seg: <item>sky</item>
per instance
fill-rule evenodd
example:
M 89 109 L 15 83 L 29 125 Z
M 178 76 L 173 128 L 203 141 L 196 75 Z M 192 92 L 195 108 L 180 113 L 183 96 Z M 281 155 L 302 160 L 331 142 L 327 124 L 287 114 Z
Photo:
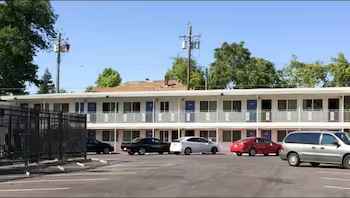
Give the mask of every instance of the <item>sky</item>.
M 320 61 L 327 63 L 341 51 L 350 59 L 350 2 L 318 2 L 314 1 L 306 2 L 297 1 L 291 2 L 275 2 L 251 1 L 245 2 L 225 1 L 221 2 L 211 1 L 196 1 L 190 2 L 180 1 L 128 2 L 106 1 L 57 1 L 52 2 L 53 10 L 59 16 L 56 25 L 56 29 L 62 32 L 64 36 L 68 38 L 71 45 L 71 51 L 62 55 L 60 82 L 61 88 L 70 91 L 84 91 L 87 86 L 94 84 L 98 75 L 105 67 L 111 67 L 117 70 L 121 75 L 123 82 L 146 79 L 155 80 L 163 79 L 166 71 L 170 68 L 174 57 L 179 56 L 186 56 L 186 52 L 181 49 L 181 40 L 179 36 L 185 34 L 188 22 L 192 24 L 194 34 L 201 34 L 201 48 L 193 52 L 193 56 L 201 66 L 206 67 L 213 62 L 214 49 L 219 47 L 224 42 L 237 42 L 244 41 L 253 56 L 264 58 L 273 62 L 278 69 L 284 67 L 290 60 L 294 53 L 301 61 L 307 62 Z M 56 54 L 51 50 L 39 52 L 33 61 L 39 65 L 39 77 L 47 67 L 55 79 L 56 75 Z M 28 90 L 33 93 L 37 91 L 32 85 Z

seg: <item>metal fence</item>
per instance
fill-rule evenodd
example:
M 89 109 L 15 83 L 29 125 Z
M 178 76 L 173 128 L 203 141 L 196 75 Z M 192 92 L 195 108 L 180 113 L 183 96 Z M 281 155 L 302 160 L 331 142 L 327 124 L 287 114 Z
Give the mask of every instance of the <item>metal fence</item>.
M 11 106 L 0 106 L 0 165 L 15 162 L 25 162 L 26 164 L 30 162 L 38 162 L 42 160 L 58 159 L 63 162 L 65 158 L 78 157 L 86 157 L 86 137 L 87 133 L 86 128 L 86 115 L 69 113 L 40 111 L 27 108 L 22 108 Z

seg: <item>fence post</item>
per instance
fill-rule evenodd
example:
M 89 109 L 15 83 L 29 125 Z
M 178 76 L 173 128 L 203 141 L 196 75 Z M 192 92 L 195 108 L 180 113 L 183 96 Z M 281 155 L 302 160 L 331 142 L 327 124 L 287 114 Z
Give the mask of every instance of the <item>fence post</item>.
M 36 159 L 39 164 L 40 160 L 41 155 L 40 157 L 41 148 L 43 147 L 41 140 L 40 133 L 41 128 L 40 125 L 42 124 L 41 119 L 41 113 L 42 112 L 38 111 L 36 112 L 35 113 L 35 123 L 36 125 L 34 131 L 35 129 L 35 138 L 37 141 L 38 142 L 33 141 L 36 143 L 35 149 L 36 147 L 36 158 L 38 159 Z
M 48 138 L 48 159 L 51 160 L 52 158 L 52 140 L 51 125 L 51 117 L 50 115 L 52 114 L 48 113 L 47 114 L 47 119 L 48 119 L 47 123 L 47 127 L 46 131 L 47 129 L 46 133 L 48 134 L 46 134 Z
M 84 125 L 83 136 L 84 142 L 83 140 L 84 145 L 83 143 L 84 153 L 84 159 L 87 160 L 87 149 L 86 145 L 87 137 L 86 139 L 87 133 L 86 135 L 87 131 L 87 114 L 84 114 Z
M 62 127 L 63 123 L 63 114 L 64 113 L 60 112 L 57 114 L 59 115 L 58 118 L 58 124 L 59 140 L 59 160 L 62 165 L 64 161 L 63 157 L 64 159 L 63 142 L 63 125 Z

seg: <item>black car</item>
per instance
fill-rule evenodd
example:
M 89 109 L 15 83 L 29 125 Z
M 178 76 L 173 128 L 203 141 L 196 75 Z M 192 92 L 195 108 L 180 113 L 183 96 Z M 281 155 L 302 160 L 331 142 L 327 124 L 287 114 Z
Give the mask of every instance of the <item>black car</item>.
M 160 139 L 154 138 L 136 138 L 138 139 L 134 139 L 131 143 L 122 143 L 121 148 L 124 151 L 126 151 L 131 155 L 135 154 L 133 153 L 138 153 L 139 155 L 143 155 L 146 153 L 156 153 L 163 154 L 164 152 L 168 152 L 169 154 L 170 143 L 166 142 L 162 142 Z
M 95 139 L 88 139 L 87 142 L 87 152 L 96 152 L 98 154 L 102 153 L 107 154 L 114 151 L 114 146 L 113 148 L 110 144 L 101 142 Z

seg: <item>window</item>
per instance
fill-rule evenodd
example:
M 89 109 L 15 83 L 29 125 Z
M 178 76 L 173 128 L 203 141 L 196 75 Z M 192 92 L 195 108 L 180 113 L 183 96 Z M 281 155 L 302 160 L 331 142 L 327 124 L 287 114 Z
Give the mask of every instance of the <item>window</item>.
M 303 101 L 303 110 L 310 111 L 315 111 L 322 110 L 323 106 L 322 103 L 322 99 L 306 99 L 304 100 Z
M 217 108 L 217 102 L 215 101 L 200 101 L 200 112 L 215 112 Z
M 335 133 L 335 135 L 345 143 L 345 144 L 350 145 L 350 141 L 348 135 L 345 133 Z
M 55 103 L 54 105 L 54 109 L 52 109 L 56 112 L 62 112 L 64 113 L 69 112 L 69 104 L 67 103 Z
M 175 130 L 171 132 L 171 140 L 173 141 L 178 139 L 179 138 L 178 135 L 178 131 L 175 131 Z
M 291 143 L 308 144 L 319 144 L 320 133 L 293 133 L 289 135 L 288 135 L 286 139 L 285 140 L 286 143 Z
M 297 100 L 293 100 L 295 99 L 291 100 L 278 100 L 278 110 L 281 111 L 296 111 L 297 107 Z
M 214 130 L 211 130 L 207 131 L 200 131 L 200 137 L 205 138 L 214 142 L 216 142 L 216 131 Z
M 278 142 L 282 142 L 285 137 L 287 133 L 287 131 L 285 130 L 278 130 L 277 133 L 277 140 Z
M 102 131 L 102 141 L 114 141 L 114 132 L 112 131 Z
M 153 137 L 153 131 L 151 130 L 146 130 L 146 135 L 145 133 L 146 137 L 146 138 L 150 138 Z
M 88 103 L 88 105 L 87 109 L 88 107 L 87 111 L 90 112 L 96 112 L 96 103 Z
M 324 145 L 331 145 L 335 142 L 337 142 L 336 138 L 332 135 L 328 134 L 323 134 L 322 137 L 321 144 Z
M 169 112 L 169 102 L 160 102 L 160 112 Z
M 123 112 L 125 113 L 140 112 L 140 102 L 124 102 L 123 107 Z
M 234 100 L 232 101 L 223 101 L 223 111 L 226 112 L 241 112 L 241 101 Z
M 256 130 L 247 130 L 246 132 L 246 136 L 249 137 L 256 137 Z
M 25 109 L 29 107 L 28 103 L 21 103 L 20 106 L 21 108 Z
M 85 109 L 84 107 L 84 103 L 82 101 L 81 103 L 77 102 L 75 104 L 75 112 L 78 113 L 83 113 Z
M 34 110 L 40 111 L 41 109 L 41 104 L 34 104 Z
M 237 130 L 229 131 L 231 130 L 224 130 L 223 133 L 223 142 L 233 142 L 241 139 L 241 131 Z
M 103 114 L 104 113 L 112 113 L 117 112 L 117 110 L 116 106 L 118 106 L 118 103 L 112 102 L 103 102 L 102 107 Z
M 169 140 L 169 135 L 168 131 L 160 131 L 160 140 L 163 142 L 168 142 Z
M 140 137 L 140 133 L 139 131 L 135 131 L 125 130 L 127 131 L 123 131 L 123 141 L 126 142 L 131 142 L 133 139 L 138 138 Z

